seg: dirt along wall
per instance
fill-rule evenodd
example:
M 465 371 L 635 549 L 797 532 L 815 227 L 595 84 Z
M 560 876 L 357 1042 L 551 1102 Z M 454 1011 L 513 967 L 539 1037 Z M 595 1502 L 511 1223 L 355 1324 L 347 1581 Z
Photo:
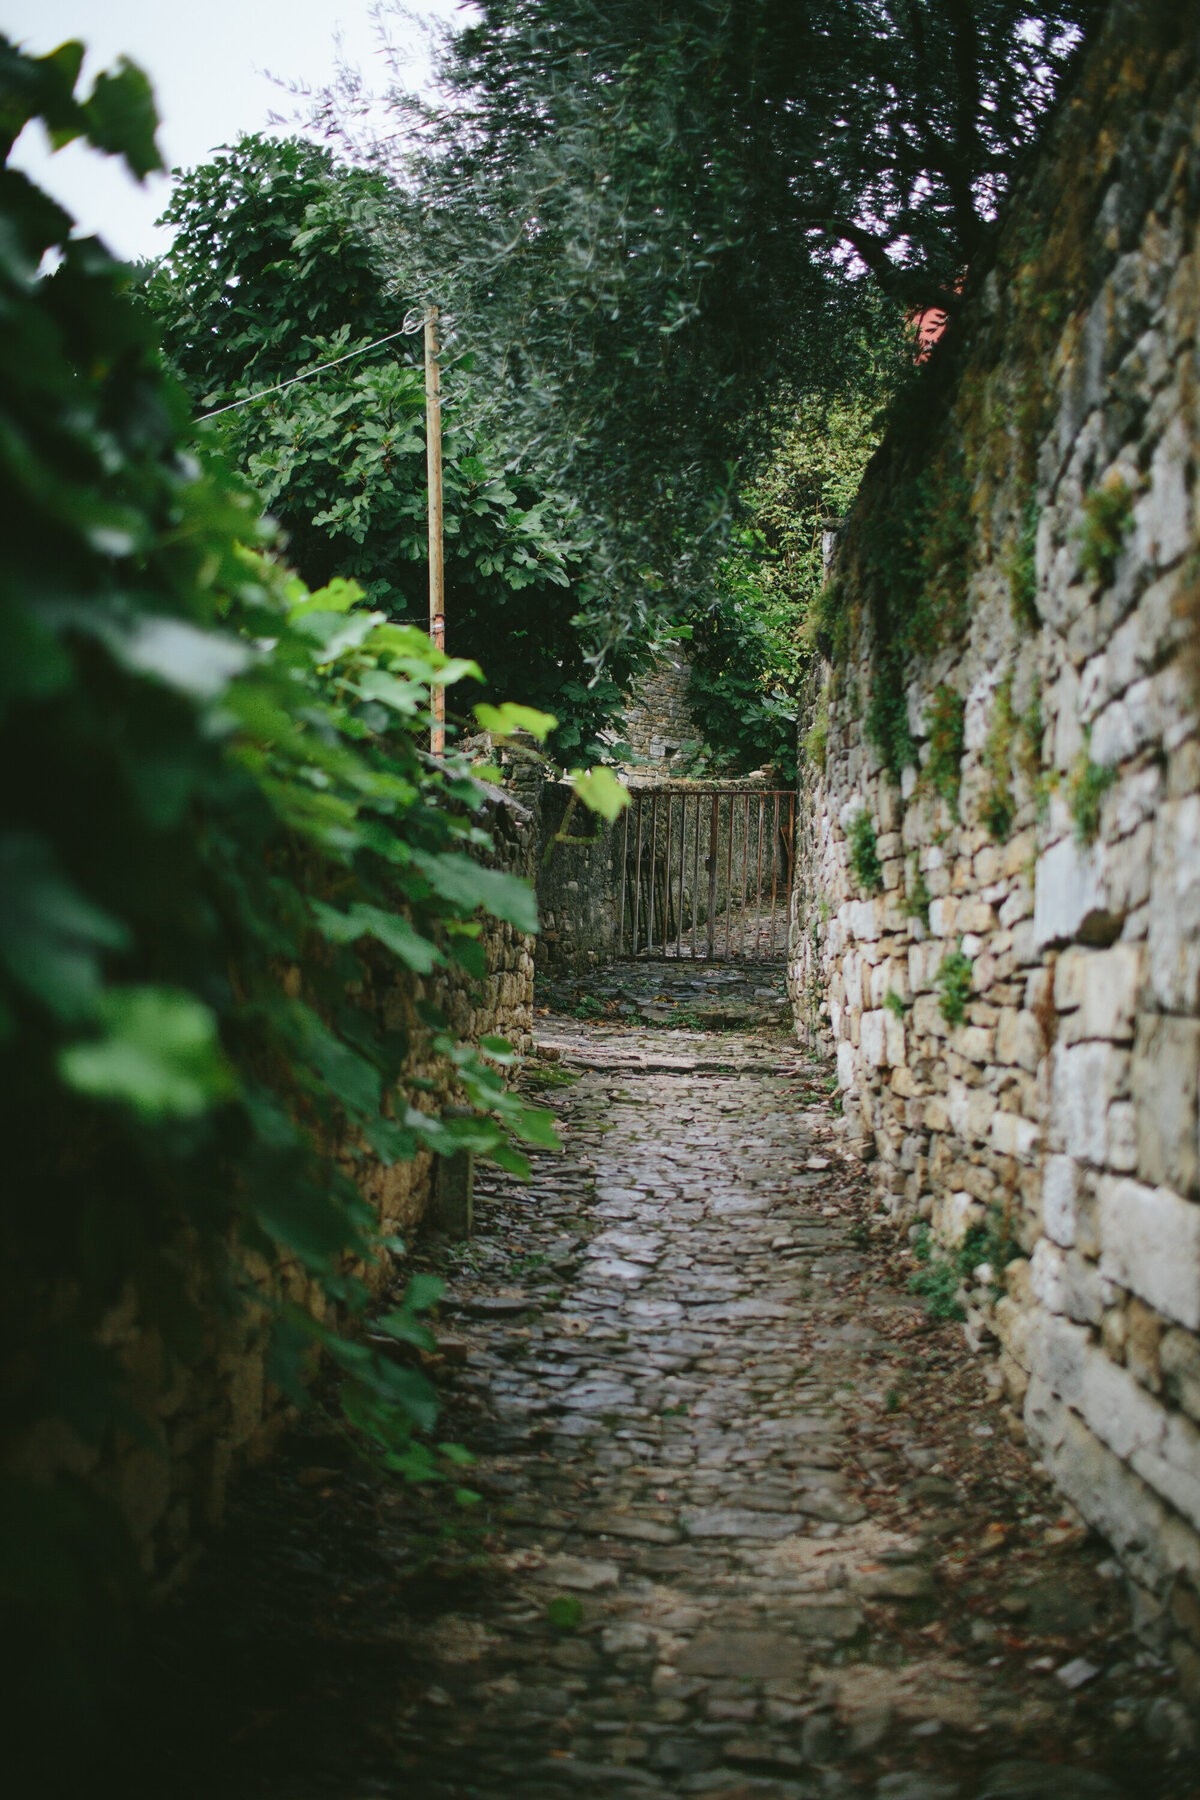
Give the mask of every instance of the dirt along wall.
M 1065 1495 L 1115 1546 L 1134 1584 L 1140 1624 L 1170 1646 L 1192 1703 L 1200 1706 L 1200 724 L 1200 537 L 1196 472 L 1200 448 L 1200 97 L 1194 17 L 1167 5 L 1117 6 L 1008 213 L 994 266 L 970 272 L 964 307 L 871 466 L 838 551 L 821 609 L 821 651 L 804 724 L 807 786 L 788 975 L 800 1032 L 819 1034 L 835 1049 L 847 1141 L 873 1162 L 881 1204 L 929 1256 L 925 1279 L 962 1310 L 1014 1434 L 1027 1437 Z
M 160 1430 L 163 1448 L 142 1444 L 119 1430 L 93 1451 L 58 1420 L 43 1421 L 13 1448 L 8 1469 L 41 1482 L 61 1471 L 83 1478 L 112 1500 L 131 1529 L 146 1575 L 160 1591 L 186 1571 L 206 1530 L 220 1523 L 229 1482 L 239 1468 L 266 1455 L 294 1410 L 266 1378 L 267 1322 L 259 1311 L 207 1316 L 202 1351 L 187 1367 L 169 1363 L 159 1333 L 139 1318 L 132 1300 L 114 1309 L 101 1324 L 100 1339 L 117 1354 L 131 1376 L 131 1399 Z M 418 979 L 380 947 L 371 965 L 373 1009 L 389 1028 L 408 1030 L 414 1046 L 398 1089 L 405 1100 L 435 1112 L 454 1098 L 449 1069 L 429 1051 L 429 1032 L 417 1015 L 420 1001 L 436 1004 L 460 1038 L 499 1034 L 524 1051 L 532 1042 L 533 940 L 508 923 L 488 918 L 482 932 L 488 974 L 478 981 L 452 965 Z M 424 1148 L 413 1159 L 386 1165 L 357 1137 L 339 1148 L 339 1157 L 388 1233 L 412 1231 L 425 1217 L 434 1191 L 434 1156 Z M 494 840 L 488 863 L 527 876 L 532 867 L 533 818 L 517 801 L 497 800 L 486 821 Z M 322 1296 L 297 1263 L 284 1261 L 272 1269 L 246 1253 L 244 1260 L 249 1276 L 320 1310 Z M 362 1272 L 374 1292 L 385 1286 L 394 1271 L 387 1257 Z M 309 971 L 296 966 L 282 973 L 285 989 L 298 995 L 307 989 Z M 181 1244 L 181 1269 L 188 1268 L 188 1247 Z

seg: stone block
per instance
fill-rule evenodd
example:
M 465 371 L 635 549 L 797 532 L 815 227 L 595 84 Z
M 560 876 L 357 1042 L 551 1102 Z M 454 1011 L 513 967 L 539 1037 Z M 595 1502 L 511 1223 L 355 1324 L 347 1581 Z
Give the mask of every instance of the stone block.
M 1158 442 L 1151 460 L 1148 486 L 1134 505 L 1134 547 L 1139 562 L 1163 568 L 1192 548 L 1191 504 L 1188 472 L 1193 458 L 1193 449 L 1183 417 L 1177 416 L 1171 420 Z
M 1158 1347 L 1158 1362 L 1161 1376 L 1169 1397 L 1195 1421 L 1200 1423 L 1200 1340 L 1195 1335 L 1173 1327 L 1163 1335 Z
M 1068 951 L 1060 960 L 1060 970 L 1070 961 L 1070 980 L 1061 984 L 1077 995 L 1077 1009 L 1061 1024 L 1060 1035 L 1065 1044 L 1093 1038 L 1127 1043 L 1133 1038 L 1138 994 L 1141 978 L 1142 953 L 1139 945 L 1121 942 L 1106 950 Z M 1056 978 L 1056 1000 L 1060 986 Z
M 1032 864 L 1037 854 L 1038 847 L 1036 830 L 1027 828 L 1009 839 L 1003 849 L 1001 873 L 1007 877 L 1023 874 L 1028 866 Z
M 1200 1529 L 1200 1431 L 1181 1415 L 1172 1415 L 1138 1383 L 1129 1371 L 1111 1362 L 1100 1349 L 1094 1349 L 1088 1357 L 1081 1411 L 1094 1432 L 1155 1491 L 1169 1500 L 1196 1529 Z
M 1031 1262 L 1031 1283 L 1035 1296 L 1048 1311 L 1060 1314 L 1080 1323 L 1099 1325 L 1114 1298 L 1114 1291 L 1094 1266 L 1074 1251 L 1064 1250 L 1043 1237 L 1035 1246 Z
M 1126 1310 L 1125 1362 L 1140 1384 L 1154 1393 L 1161 1393 L 1162 1383 L 1159 1351 L 1163 1332 L 1162 1323 L 1156 1312 L 1135 1297 L 1129 1300 Z
M 885 1050 L 885 1062 L 892 1067 L 903 1065 L 906 1060 L 906 1037 L 904 1021 L 889 1009 L 884 1010 Z
M 949 1037 L 950 1029 L 941 1013 L 938 1001 L 932 994 L 919 994 L 914 1001 L 911 1014 L 912 1028 L 917 1037 L 930 1036 L 938 1038 Z
M 861 1017 L 860 1024 L 859 1046 L 864 1065 L 868 1068 L 878 1068 L 884 1066 L 887 1060 L 885 1021 L 887 1015 L 883 1009 L 864 1012 Z
M 1031 1375 L 1043 1382 L 1062 1400 L 1079 1410 L 1082 1403 L 1085 1368 L 1091 1336 L 1086 1328 L 1048 1311 L 1036 1315 L 1030 1332 L 1029 1345 Z
M 855 1084 L 857 1059 L 853 1045 L 844 1040 L 837 1045 L 837 1072 L 839 1088 L 844 1092 L 852 1091 Z
M 1055 964 L 1053 974 L 1054 1005 L 1060 1013 L 1066 1013 L 1078 1008 L 1082 1004 L 1084 984 L 1084 974 L 1088 953 L 1082 946 L 1070 945 L 1062 951 Z
M 950 895 L 931 901 L 929 911 L 929 924 L 932 935 L 937 938 L 942 939 L 952 936 L 957 928 L 957 918 L 960 902 Z
M 997 1111 L 990 1121 L 990 1139 L 992 1146 L 999 1154 L 1014 1157 L 1022 1161 L 1029 1161 L 1041 1141 L 1041 1131 L 1035 1123 L 1014 1112 Z
M 1150 1187 L 1125 1177 L 1105 1176 L 1097 1185 L 1102 1274 L 1146 1300 L 1167 1318 L 1194 1331 L 1200 1328 L 1200 1206 L 1163 1187 Z
M 959 932 L 986 935 L 995 929 L 997 922 L 995 909 L 980 899 L 964 899 L 959 902 L 953 928 Z
M 958 1190 L 948 1195 L 939 1208 L 935 1202 L 935 1234 L 951 1248 L 959 1248 L 971 1227 L 983 1224 L 986 1214 L 984 1205 L 966 1190 Z
M 1197 1154 L 1197 1089 L 1200 1078 L 1200 1020 L 1150 1014 L 1140 1017 L 1130 1075 L 1137 1127 L 1137 1173 L 1142 1181 L 1188 1193 L 1196 1188 L 1200 1167 Z
M 994 1033 L 991 1029 L 980 1026 L 962 1026 L 955 1031 L 953 1041 L 955 1049 L 968 1061 L 984 1064 L 991 1060 L 994 1040 Z
M 1129 1054 L 1103 1042 L 1087 1042 L 1069 1047 L 1056 1047 L 1051 1058 L 1051 1130 L 1055 1148 L 1100 1168 L 1107 1163 L 1108 1110 L 1112 1101 L 1122 1096 L 1128 1076 Z
M 1113 1170 L 1123 1173 L 1136 1172 L 1138 1160 L 1137 1111 L 1132 1101 L 1116 1101 L 1110 1106 L 1108 1114 L 1108 1163 Z
M 1037 1019 L 1031 1012 L 1009 1007 L 1002 1011 L 996 1031 L 994 1056 L 997 1062 L 1008 1066 L 1015 1065 L 1035 1074 L 1043 1053 L 1042 1032 Z
M 1031 1283 L 1034 1295 L 1040 1304 L 1052 1313 L 1063 1314 L 1068 1311 L 1064 1297 L 1064 1273 L 1066 1252 L 1043 1236 L 1035 1245 L 1031 1261 Z
M 1010 894 L 1005 897 L 999 907 L 998 918 L 1000 925 L 1007 929 L 1030 917 L 1033 912 L 1033 891 L 1025 882 L 1020 882 Z
M 1151 907 L 1148 938 L 1150 983 L 1157 1004 L 1166 1012 L 1195 1013 L 1200 985 L 1200 795 L 1193 794 L 1161 806 L 1154 823 L 1150 894 Z
M 1112 1544 L 1133 1575 L 1148 1588 L 1161 1590 L 1174 1571 L 1200 1571 L 1200 1538 L 1180 1519 L 1172 1515 L 1152 1488 L 1131 1469 L 1036 1375 L 1026 1395 L 1024 1414 L 1029 1440 L 1059 1488 L 1079 1511 Z
M 1036 949 L 1077 939 L 1089 942 L 1111 942 L 1120 930 L 1120 919 L 1112 912 L 1105 877 L 1105 848 L 1102 843 L 1085 849 L 1072 836 L 1063 838 L 1039 857 L 1036 871 L 1033 937 Z
M 1154 829 L 1152 823 L 1146 822 L 1135 829 L 1130 836 L 1109 845 L 1107 852 L 1106 875 L 1109 905 L 1113 916 L 1127 915 L 1146 905 L 1149 899 Z M 1128 939 L 1128 931 L 1121 934 Z

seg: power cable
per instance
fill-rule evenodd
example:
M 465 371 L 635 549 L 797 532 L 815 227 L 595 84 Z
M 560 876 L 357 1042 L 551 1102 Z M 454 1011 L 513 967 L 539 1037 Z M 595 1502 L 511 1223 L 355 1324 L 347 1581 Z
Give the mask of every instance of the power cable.
M 412 335 L 422 327 L 424 318 L 423 310 L 414 308 L 407 314 L 401 327 L 396 331 L 369 344 L 348 352 L 342 356 L 318 365 L 296 376 L 199 416 L 194 422 L 200 423 L 268 397 L 392 341 L 402 335 Z

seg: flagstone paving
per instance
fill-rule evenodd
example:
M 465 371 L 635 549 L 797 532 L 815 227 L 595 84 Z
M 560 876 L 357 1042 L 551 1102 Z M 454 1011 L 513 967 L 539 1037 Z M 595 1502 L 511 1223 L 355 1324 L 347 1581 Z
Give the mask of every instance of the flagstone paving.
M 197 1641 L 225 1643 L 225 1667 L 189 1694 L 189 1710 L 210 1716 L 204 1753 L 185 1751 L 186 1731 L 154 1766 L 175 1793 L 436 1800 L 701 1795 L 713 1800 L 1088 1800 L 1195 1793 L 1168 1671 L 1133 1637 L 1122 1588 L 1104 1547 L 1060 1507 L 1025 1448 L 1010 1441 L 956 1324 L 936 1325 L 888 1269 L 862 1176 L 839 1157 L 827 1074 L 781 1032 L 719 1033 L 585 1022 L 544 1015 L 530 1081 L 561 1117 L 564 1152 L 537 1155 L 529 1180 L 480 1175 L 475 1238 L 463 1246 L 426 1240 L 417 1259 L 449 1279 L 434 1370 L 447 1403 L 443 1429 L 479 1458 L 464 1474 L 477 1504 L 386 1486 L 311 1423 L 279 1464 L 249 1485 L 215 1573 L 188 1604 Z

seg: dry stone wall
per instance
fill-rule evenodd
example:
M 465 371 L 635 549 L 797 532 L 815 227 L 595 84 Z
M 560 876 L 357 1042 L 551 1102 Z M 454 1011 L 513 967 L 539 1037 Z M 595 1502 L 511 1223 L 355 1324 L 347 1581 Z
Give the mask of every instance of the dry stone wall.
M 147 1447 L 120 1431 L 94 1451 L 57 1420 L 44 1421 L 15 1446 L 8 1470 L 43 1482 L 62 1471 L 82 1478 L 113 1502 L 132 1530 L 146 1574 L 160 1591 L 186 1572 L 206 1531 L 220 1523 L 230 1480 L 239 1468 L 264 1457 L 293 1413 L 283 1394 L 266 1379 L 267 1326 L 259 1311 L 207 1316 L 201 1352 L 186 1368 L 170 1362 L 158 1331 L 139 1317 L 132 1298 L 104 1319 L 99 1336 L 129 1371 L 133 1403 L 159 1427 L 163 1448 Z M 416 1008 L 422 999 L 435 1004 L 462 1038 L 499 1033 L 523 1051 L 532 1043 L 534 941 L 509 924 L 489 918 L 484 927 L 486 978 L 475 981 L 459 968 L 447 968 L 419 981 L 380 949 L 370 969 L 373 1007 L 389 1027 L 408 1030 L 415 1046 L 399 1088 L 414 1103 L 434 1112 L 454 1098 L 447 1066 L 432 1056 Z M 409 1232 L 420 1224 L 431 1202 L 435 1161 L 429 1151 L 387 1166 L 357 1141 L 341 1146 L 340 1157 L 387 1232 Z M 487 822 L 493 837 L 492 865 L 529 876 L 534 843 L 532 815 L 514 799 L 498 800 Z M 247 1255 L 247 1276 L 322 1312 L 322 1295 L 297 1263 L 285 1261 L 273 1268 Z M 389 1261 L 360 1272 L 376 1291 L 392 1274 Z M 283 973 L 284 986 L 298 994 L 306 989 L 306 971 L 297 967 Z M 180 1267 L 186 1279 L 191 1249 L 180 1242 Z
M 875 459 L 839 549 L 824 614 L 828 661 L 815 673 L 807 723 L 809 764 L 789 973 L 799 1030 L 824 1036 L 835 1049 L 847 1140 L 874 1162 L 881 1204 L 913 1232 L 930 1229 L 932 1262 L 965 1311 L 969 1339 L 992 1357 L 995 1390 L 1071 1502 L 1114 1544 L 1134 1582 L 1141 1620 L 1170 1644 L 1191 1699 L 1200 1705 L 1200 760 L 1196 678 L 1200 644 L 1200 349 L 1200 99 L 1194 18 L 1145 3 L 1117 8 L 1009 216 L 995 267 L 971 283 L 958 339 L 939 349 L 918 402 L 930 415 L 924 432 L 898 428 Z
M 703 743 L 704 733 L 693 716 L 689 700 L 691 665 L 684 653 L 675 650 L 662 653 L 652 669 L 638 677 L 627 703 L 623 736 L 632 751 L 632 767 L 642 767 L 647 774 L 661 766 L 663 775 L 669 774 L 670 764 L 684 745 Z

